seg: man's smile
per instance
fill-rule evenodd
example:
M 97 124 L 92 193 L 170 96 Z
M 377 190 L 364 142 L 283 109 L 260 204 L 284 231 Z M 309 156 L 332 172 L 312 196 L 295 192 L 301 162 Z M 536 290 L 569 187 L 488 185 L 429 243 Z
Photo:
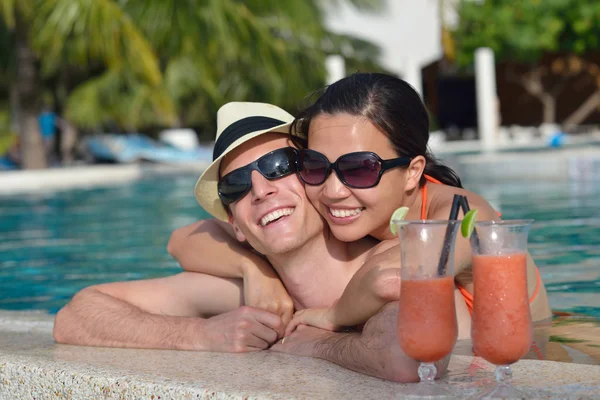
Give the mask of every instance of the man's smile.
M 283 208 L 280 208 L 269 212 L 261 218 L 259 222 L 260 226 L 264 227 L 271 223 L 279 220 L 284 217 L 291 215 L 294 212 L 295 208 L 291 207 L 287 207 Z

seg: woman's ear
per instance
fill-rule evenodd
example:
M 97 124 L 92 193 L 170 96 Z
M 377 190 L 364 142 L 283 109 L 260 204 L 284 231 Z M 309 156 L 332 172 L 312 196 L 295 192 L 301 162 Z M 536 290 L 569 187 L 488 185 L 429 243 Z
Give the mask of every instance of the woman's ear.
M 228 215 L 228 219 L 234 230 L 237 240 L 241 242 L 245 242 L 246 238 L 235 221 L 231 213 L 229 211 Z
M 407 180 L 405 186 L 405 192 L 411 191 L 418 187 L 426 165 L 425 157 L 421 156 L 417 156 L 411 160 L 411 162 L 407 168 Z

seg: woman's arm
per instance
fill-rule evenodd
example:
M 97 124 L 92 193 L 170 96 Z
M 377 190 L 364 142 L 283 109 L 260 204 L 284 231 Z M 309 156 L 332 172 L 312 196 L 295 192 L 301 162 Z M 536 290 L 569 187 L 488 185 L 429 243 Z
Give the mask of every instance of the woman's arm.
M 235 237 L 233 230 L 229 224 L 215 219 L 208 219 L 196 222 L 178 229 L 172 233 L 167 246 L 167 252 L 177 260 L 184 270 L 192 272 L 198 272 L 226 278 L 242 278 L 247 274 L 248 270 L 253 268 L 273 270 L 269 263 L 249 246 L 238 241 Z
M 379 312 L 387 303 L 399 300 L 401 283 L 400 260 L 400 252 L 397 240 L 390 240 L 381 243 L 375 248 L 372 255 L 352 278 L 340 298 L 331 307 L 322 309 L 310 309 L 298 311 L 286 329 L 285 336 L 289 336 L 299 324 L 309 325 L 331 330 L 338 330 L 343 327 L 360 325 Z M 459 291 L 455 289 L 455 300 L 459 333 L 459 338 L 468 338 L 470 334 L 470 316 L 466 304 L 462 299 Z
M 286 329 L 286 337 L 300 324 L 310 325 L 330 330 L 338 330 L 347 326 L 355 326 L 363 323 L 378 312 L 386 304 L 391 301 L 399 300 L 400 280 L 400 252 L 397 246 L 397 241 L 390 240 L 381 243 L 372 251 L 372 255 L 354 275 L 346 287 L 342 295 L 331 307 L 325 308 L 303 310 L 296 312 L 292 321 Z
M 167 250 L 180 264 L 185 271 L 198 272 L 225 278 L 243 278 L 244 284 L 244 296 L 245 304 L 257 308 L 263 309 L 280 316 L 285 323 L 289 322 L 293 313 L 293 303 L 275 271 L 266 259 L 257 253 L 248 246 L 239 242 L 235 237 L 233 230 L 229 224 L 215 219 L 209 219 L 196 222 L 178 229 L 173 232 L 169 241 Z

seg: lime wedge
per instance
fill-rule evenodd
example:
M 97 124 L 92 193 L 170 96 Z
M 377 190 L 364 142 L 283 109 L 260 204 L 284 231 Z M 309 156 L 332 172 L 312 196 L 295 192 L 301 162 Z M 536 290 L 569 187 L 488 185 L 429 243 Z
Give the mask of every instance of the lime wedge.
M 461 228 L 461 233 L 463 237 L 468 238 L 470 237 L 475 227 L 477 212 L 476 208 L 466 213 L 463 220 L 462 219 Z
M 396 227 L 394 221 L 403 220 L 404 218 L 407 214 L 410 208 L 406 207 L 401 207 L 397 209 L 396 209 L 392 215 L 390 219 L 390 226 L 389 228 L 391 233 L 395 235 L 397 234 Z

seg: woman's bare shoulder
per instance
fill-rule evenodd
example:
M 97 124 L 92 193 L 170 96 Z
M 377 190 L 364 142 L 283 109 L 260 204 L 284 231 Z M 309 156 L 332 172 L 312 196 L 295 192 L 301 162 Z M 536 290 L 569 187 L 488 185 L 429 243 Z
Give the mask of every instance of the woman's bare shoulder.
M 369 250 L 367 258 L 369 258 L 383 253 L 399 245 L 399 241 L 396 237 L 395 239 L 387 240 L 382 241 L 378 243 Z
M 478 220 L 490 220 L 499 218 L 498 214 L 488 201 L 476 193 L 464 189 L 447 186 L 439 188 L 431 198 L 431 202 L 429 207 L 428 218 L 433 219 L 448 219 L 452 206 L 453 199 L 455 194 L 466 196 L 470 209 L 478 209 Z M 462 210 L 459 214 L 459 217 L 463 215 Z

